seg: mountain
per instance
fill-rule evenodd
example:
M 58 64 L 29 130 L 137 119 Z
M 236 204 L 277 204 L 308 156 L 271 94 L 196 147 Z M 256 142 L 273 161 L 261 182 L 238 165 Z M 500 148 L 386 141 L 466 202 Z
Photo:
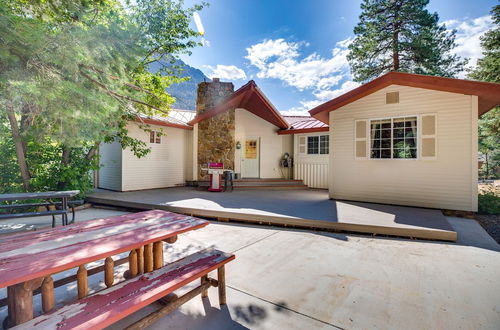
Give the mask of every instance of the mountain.
M 188 81 L 183 82 L 179 84 L 174 84 L 167 89 L 168 93 L 176 98 L 176 102 L 173 106 L 174 109 L 196 110 L 197 86 L 200 82 L 209 81 L 211 80 L 200 70 L 186 64 L 179 59 L 176 64 L 183 67 L 184 69 L 180 76 L 183 77 L 191 77 Z M 157 72 L 161 64 L 157 63 L 150 64 L 150 70 L 153 72 Z

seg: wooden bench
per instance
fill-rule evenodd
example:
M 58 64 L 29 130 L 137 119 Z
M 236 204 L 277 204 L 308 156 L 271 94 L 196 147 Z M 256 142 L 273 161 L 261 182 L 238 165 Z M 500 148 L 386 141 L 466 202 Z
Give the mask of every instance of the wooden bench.
M 33 208 L 37 207 L 42 206 L 46 207 L 47 211 L 21 212 L 23 213 L 0 213 L 0 220 L 5 219 L 9 219 L 50 215 L 52 216 L 52 227 L 55 227 L 55 215 L 61 215 L 66 214 L 70 211 L 68 210 L 57 209 L 58 206 L 60 209 L 64 204 L 61 202 L 42 202 L 40 203 L 11 204 L 5 205 L 0 205 L 0 210 L 21 209 Z M 82 200 L 67 201 L 67 206 L 71 209 L 72 215 L 72 220 L 68 223 L 74 223 L 75 219 L 75 207 L 83 204 L 85 202 Z M 51 205 L 57 208 L 54 210 L 50 210 Z
M 163 307 L 130 326 L 129 329 L 141 329 L 155 322 L 162 317 L 176 309 L 184 303 L 199 294 L 203 297 L 208 297 L 208 287 L 213 286 L 218 287 L 219 301 L 221 305 L 226 303 L 225 284 L 225 270 L 224 265 L 236 257 L 217 250 L 210 249 L 198 252 L 167 265 L 161 268 L 125 281 L 69 304 L 17 326 L 13 329 L 94 329 L 101 329 L 112 324 L 137 311 L 197 279 L 201 279 L 201 285 L 180 297 L 172 299 Z M 208 273 L 216 269 L 218 270 L 218 280 L 208 278 Z
M 72 191 L 52 191 L 42 192 L 22 193 L 0 194 L 0 202 L 8 202 L 26 200 L 48 200 L 47 202 L 18 204 L 14 204 L 0 205 L 0 210 L 4 209 L 27 208 L 32 208 L 38 206 L 42 206 L 55 205 L 59 206 L 60 209 L 34 212 L 10 213 L 0 213 L 0 220 L 5 219 L 28 217 L 34 217 L 46 215 L 51 215 L 53 219 L 52 223 L 52 227 L 55 227 L 55 215 L 62 215 L 62 225 L 68 225 L 68 218 L 67 214 L 69 213 L 68 207 L 69 199 L 80 193 L 79 189 Z M 74 220 L 74 204 L 81 201 L 75 201 L 73 204 L 73 222 Z M 53 202 L 54 199 L 61 199 L 61 202 Z

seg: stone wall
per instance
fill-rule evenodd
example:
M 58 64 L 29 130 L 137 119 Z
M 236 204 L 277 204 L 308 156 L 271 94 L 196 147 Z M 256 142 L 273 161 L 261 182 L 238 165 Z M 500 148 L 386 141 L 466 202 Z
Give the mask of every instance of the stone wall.
M 206 167 L 208 162 L 220 162 L 224 163 L 225 168 L 234 169 L 235 143 L 235 109 L 230 110 L 198 123 L 198 180 L 207 180 L 209 177 L 206 171 L 201 171 L 202 167 Z M 234 87 L 232 83 L 227 83 L 221 82 L 215 77 L 212 82 L 203 82 L 198 85 L 197 100 L 196 110 L 198 114 L 210 109 L 217 105 L 229 96 L 234 92 Z

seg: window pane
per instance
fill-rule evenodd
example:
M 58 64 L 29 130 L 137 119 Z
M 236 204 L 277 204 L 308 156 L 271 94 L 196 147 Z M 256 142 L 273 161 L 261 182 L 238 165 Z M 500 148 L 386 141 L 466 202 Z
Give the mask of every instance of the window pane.
M 155 133 L 154 131 L 150 131 L 150 143 L 154 143 L 155 141 Z
M 393 148 L 397 149 L 400 148 L 404 148 L 405 143 L 404 139 L 394 139 L 393 142 Z
M 307 145 L 308 150 L 307 154 L 318 154 L 319 152 L 319 138 L 318 136 L 314 136 L 312 137 L 308 137 L 308 147 Z
M 374 150 L 372 150 L 371 153 L 371 158 L 380 158 L 380 150 L 378 149 Z
M 329 146 L 329 136 L 327 135 L 322 135 L 324 136 L 320 136 L 320 154 L 328 154 Z
M 161 143 L 161 136 L 157 131 L 156 136 L 156 143 L 159 144 Z
M 391 158 L 391 150 L 389 149 L 381 149 L 381 154 L 380 158 Z
M 382 139 L 381 142 L 381 148 L 385 148 L 390 149 L 391 147 L 391 140 L 389 139 Z
M 384 138 L 391 138 L 391 130 L 389 129 L 385 129 L 381 131 L 381 137 Z
M 407 146 L 411 148 L 416 148 L 416 139 L 414 138 L 407 138 L 403 141 L 405 141 L 405 146 Z

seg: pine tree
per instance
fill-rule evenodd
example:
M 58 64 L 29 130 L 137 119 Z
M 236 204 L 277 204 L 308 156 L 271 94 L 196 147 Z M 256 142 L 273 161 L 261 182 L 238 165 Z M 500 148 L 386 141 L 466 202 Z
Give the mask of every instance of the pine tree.
M 348 58 L 355 81 L 362 82 L 371 80 L 389 71 L 397 71 L 451 77 L 462 71 L 466 62 L 456 55 L 449 53 L 455 46 L 455 31 L 448 32 L 445 26 L 438 23 L 439 19 L 437 13 L 431 13 L 425 8 L 430 0 L 363 0 L 361 7 L 362 11 L 358 25 L 354 28 L 355 38 L 349 47 L 350 51 Z
M 496 5 L 491 12 L 493 23 L 496 24 L 494 28 L 484 34 L 481 40 L 481 44 L 483 51 L 483 58 L 479 59 L 475 68 L 468 74 L 469 78 L 485 81 L 500 83 L 500 5 Z M 479 122 L 479 146 L 480 152 L 485 156 L 484 177 L 490 177 L 494 176 L 494 169 L 500 167 L 500 107 L 496 107 L 482 116 Z

